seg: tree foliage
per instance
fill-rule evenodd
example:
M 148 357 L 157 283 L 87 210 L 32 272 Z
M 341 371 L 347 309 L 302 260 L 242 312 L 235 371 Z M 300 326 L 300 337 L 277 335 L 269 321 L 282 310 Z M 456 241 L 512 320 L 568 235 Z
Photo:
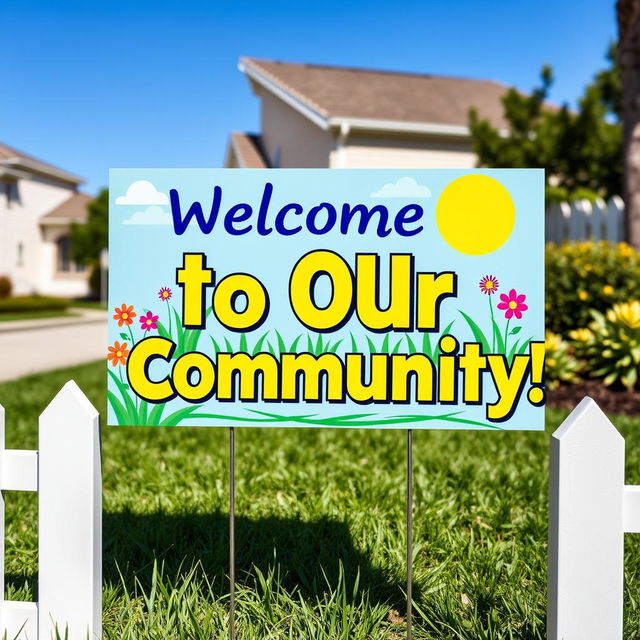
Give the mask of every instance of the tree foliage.
M 72 257 L 77 263 L 89 265 L 90 269 L 89 285 L 93 295 L 98 296 L 102 295 L 101 287 L 102 283 L 100 264 L 100 257 L 101 251 L 108 246 L 108 189 L 103 189 L 94 200 L 90 201 L 87 206 L 88 216 L 86 223 L 82 224 L 72 224 L 70 232 Z
M 480 166 L 499 168 L 544 168 L 546 172 L 546 193 L 548 202 L 587 197 L 591 199 L 620 194 L 622 189 L 622 132 L 620 123 L 621 107 L 621 85 L 615 45 L 608 52 L 609 67 L 596 74 L 579 100 L 576 110 L 570 110 L 568 106 L 554 107 L 546 102 L 553 79 L 551 67 L 543 66 L 540 83 L 528 96 L 513 88 L 507 91 L 502 100 L 507 128 L 506 135 L 486 120 L 481 119 L 475 110 L 470 111 L 470 128 L 474 150 L 478 157 Z
M 108 239 L 108 189 L 103 189 L 94 200 L 88 203 L 88 218 L 85 224 L 73 224 L 71 230 L 71 241 L 73 258 L 77 263 L 91 265 L 99 261 L 101 250 L 107 247 Z

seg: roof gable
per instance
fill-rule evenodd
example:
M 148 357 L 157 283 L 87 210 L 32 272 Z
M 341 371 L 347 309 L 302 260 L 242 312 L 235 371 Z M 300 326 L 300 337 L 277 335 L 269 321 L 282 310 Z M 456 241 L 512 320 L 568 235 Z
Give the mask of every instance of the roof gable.
M 493 125 L 501 129 L 506 127 L 501 99 L 507 90 L 506 86 L 497 82 L 453 77 L 390 72 L 273 61 L 242 57 L 240 63 L 241 67 L 251 78 L 265 86 L 284 92 L 312 112 L 308 117 L 326 121 L 326 126 L 338 125 L 340 120 L 385 121 L 392 123 L 406 123 L 434 125 L 445 133 L 447 127 L 467 128 L 470 108 L 476 107 L 481 117 L 488 119 Z
M 78 192 L 73 194 L 63 202 L 43 216 L 40 221 L 41 224 L 67 224 L 72 222 L 81 223 L 87 222 L 88 214 L 87 205 L 94 199 L 87 194 Z

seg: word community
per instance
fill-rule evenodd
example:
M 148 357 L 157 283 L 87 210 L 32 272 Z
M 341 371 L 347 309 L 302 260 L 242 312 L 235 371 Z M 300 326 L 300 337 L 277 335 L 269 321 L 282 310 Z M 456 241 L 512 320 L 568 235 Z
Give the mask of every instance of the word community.
M 541 375 L 534 379 L 533 371 L 542 369 L 544 342 L 531 342 L 528 355 L 516 355 L 510 368 L 504 355 L 483 354 L 479 343 L 465 343 L 462 353 L 458 353 L 460 345 L 452 335 L 444 335 L 439 342 L 441 353 L 436 363 L 424 354 L 370 354 L 348 353 L 341 357 L 330 352 L 317 356 L 310 353 L 284 353 L 279 356 L 264 352 L 253 355 L 242 353 L 217 353 L 214 361 L 209 355 L 199 352 L 185 353 L 176 360 L 170 373 L 159 380 L 152 380 L 149 374 L 150 365 L 157 358 L 169 363 L 177 345 L 170 340 L 160 337 L 147 338 L 138 343 L 131 352 L 127 366 L 128 381 L 135 393 L 146 401 L 155 403 L 168 402 L 177 396 L 190 403 L 201 403 L 214 397 L 223 402 L 236 401 L 247 403 L 263 400 L 267 402 L 343 403 L 348 399 L 359 404 L 407 404 L 413 399 L 419 404 L 481 404 L 483 376 L 489 376 L 497 392 L 497 401 L 487 404 L 487 419 L 497 423 L 507 420 L 512 414 L 529 375 L 532 383 L 528 396 L 533 405 L 542 403 Z M 457 387 L 462 373 L 462 389 Z

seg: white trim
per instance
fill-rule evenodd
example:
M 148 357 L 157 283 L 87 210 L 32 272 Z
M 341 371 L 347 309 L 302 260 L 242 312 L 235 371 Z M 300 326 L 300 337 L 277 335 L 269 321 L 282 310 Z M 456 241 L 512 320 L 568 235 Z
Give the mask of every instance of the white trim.
M 329 121 L 330 126 L 341 126 L 345 124 L 354 129 L 414 133 L 431 134 L 462 137 L 468 137 L 470 134 L 469 128 L 465 125 L 451 125 L 434 123 L 414 122 L 367 118 L 339 117 L 331 117 Z
M 351 129 L 350 125 L 344 121 L 340 126 L 338 135 L 336 136 L 334 152 L 334 159 L 330 166 L 337 168 L 347 168 L 347 157 L 346 150 L 347 142 Z
M 339 117 L 333 117 L 329 119 L 330 126 L 335 127 L 346 125 L 353 129 L 411 133 L 439 135 L 453 137 L 463 137 L 467 138 L 471 136 L 469 127 L 465 125 L 454 125 L 437 123 L 402 121 L 367 118 Z M 508 137 L 508 130 L 502 129 L 498 131 L 501 137 Z
M 241 60 L 238 64 L 238 69 L 254 81 L 268 90 L 297 111 L 306 117 L 323 130 L 329 129 L 329 119 L 289 92 L 283 89 L 253 67 L 246 65 Z

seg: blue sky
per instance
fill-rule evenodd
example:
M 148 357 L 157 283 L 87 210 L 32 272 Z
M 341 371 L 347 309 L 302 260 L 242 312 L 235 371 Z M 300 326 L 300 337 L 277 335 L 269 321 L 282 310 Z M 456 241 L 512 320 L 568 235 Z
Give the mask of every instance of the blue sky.
M 109 167 L 221 167 L 229 130 L 258 131 L 258 101 L 251 94 L 246 80 L 236 67 L 240 55 L 287 60 L 495 79 L 527 91 L 536 83 L 542 63 L 552 63 L 556 77 L 551 100 L 573 103 L 595 71 L 603 66 L 605 49 L 616 34 L 613 1 L 591 0 L 485 1 L 471 0 L 393 3 L 388 1 L 260 2 L 137 2 L 83 3 L 61 0 L 56 3 L 27 1 L 0 6 L 2 77 L 0 96 L 0 140 L 87 178 L 86 190 L 92 193 L 107 184 Z

